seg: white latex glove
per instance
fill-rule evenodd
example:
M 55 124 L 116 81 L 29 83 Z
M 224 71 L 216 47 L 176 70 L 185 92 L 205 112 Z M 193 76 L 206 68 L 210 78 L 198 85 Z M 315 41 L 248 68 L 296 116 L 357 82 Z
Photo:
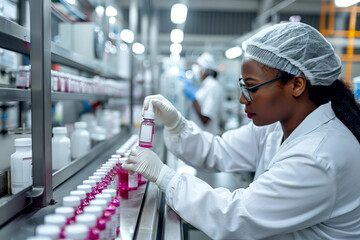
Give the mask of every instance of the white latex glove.
M 162 169 L 165 165 L 154 152 L 147 148 L 136 147 L 138 148 L 131 150 L 130 154 L 127 160 L 122 164 L 122 168 L 126 170 L 128 170 L 136 172 L 140 174 L 150 181 L 155 182 L 157 181 L 159 176 Z
M 159 94 L 157 95 L 151 95 L 146 97 L 144 101 L 143 110 L 147 110 L 149 105 L 149 101 L 151 101 L 154 107 L 155 119 L 157 119 L 164 123 L 165 127 L 166 127 L 170 134 L 178 134 L 183 128 L 185 124 L 185 120 L 184 118 L 176 109 L 166 98 Z

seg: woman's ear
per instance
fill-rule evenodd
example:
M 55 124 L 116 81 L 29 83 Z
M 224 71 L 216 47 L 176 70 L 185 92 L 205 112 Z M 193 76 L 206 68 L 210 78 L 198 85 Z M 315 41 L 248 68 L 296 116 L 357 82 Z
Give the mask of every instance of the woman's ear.
M 307 83 L 305 77 L 302 75 L 298 75 L 300 76 L 296 76 L 291 80 L 292 84 L 292 93 L 294 97 L 299 97 L 304 93 L 306 89 L 306 85 Z

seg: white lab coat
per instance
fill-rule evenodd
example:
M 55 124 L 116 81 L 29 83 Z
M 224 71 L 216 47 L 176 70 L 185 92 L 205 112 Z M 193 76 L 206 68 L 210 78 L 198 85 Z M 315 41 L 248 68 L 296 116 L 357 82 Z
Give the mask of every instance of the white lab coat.
M 193 176 L 169 171 L 164 177 L 162 183 L 165 188 L 167 204 L 185 220 L 215 239 L 307 239 L 311 240 L 322 239 L 360 239 L 360 145 L 354 136 L 335 115 L 329 102 L 319 107 L 302 122 L 281 145 L 281 140 L 283 135 L 280 123 L 259 127 L 255 126 L 252 122 L 245 126 L 225 133 L 220 137 L 201 131 L 193 122 L 188 122 L 180 136 L 169 136 L 167 132 L 164 133 L 166 145 L 175 155 L 195 167 L 227 172 L 256 171 L 255 179 L 247 189 L 238 189 L 232 192 L 224 188 L 213 189 L 208 184 Z
M 205 124 L 204 124 L 193 106 L 191 106 L 189 114 L 189 120 L 194 121 L 202 130 L 207 131 L 214 134 L 219 134 L 219 129 L 221 117 L 221 109 L 223 98 L 223 94 L 222 89 L 219 83 L 213 77 L 209 76 L 202 81 L 201 86 L 196 93 L 196 98 L 201 108 L 201 114 L 211 119 Z

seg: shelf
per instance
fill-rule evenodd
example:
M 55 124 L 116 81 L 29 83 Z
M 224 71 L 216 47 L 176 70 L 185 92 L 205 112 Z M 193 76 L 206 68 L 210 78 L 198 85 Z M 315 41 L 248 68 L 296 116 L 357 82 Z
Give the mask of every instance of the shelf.
M 116 97 L 100 95 L 88 94 L 71 93 L 57 92 L 52 92 L 52 100 L 54 101 L 65 100 L 97 100 L 101 101 L 102 100 L 106 100 L 110 98 L 117 98 L 121 99 L 124 104 L 128 103 L 128 101 L 127 97 Z M 27 89 L 5 88 L 0 88 L 0 101 L 30 101 L 31 99 L 31 90 Z
M 29 55 L 30 51 L 30 31 L 27 29 L 13 22 L 2 17 L 0 17 L 0 47 L 6 49 L 20 53 L 24 54 Z
M 53 63 L 58 63 L 84 71 L 107 78 L 120 80 L 124 79 L 115 74 L 108 71 L 106 65 L 99 60 L 91 59 L 81 56 L 81 55 L 63 47 L 56 43 L 52 42 L 51 45 L 51 50 L 52 54 L 51 59 Z

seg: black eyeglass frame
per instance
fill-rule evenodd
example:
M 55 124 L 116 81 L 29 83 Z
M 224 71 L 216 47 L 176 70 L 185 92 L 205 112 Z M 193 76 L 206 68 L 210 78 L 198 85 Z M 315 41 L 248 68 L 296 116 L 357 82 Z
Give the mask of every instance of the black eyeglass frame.
M 244 94 L 244 96 L 249 102 L 253 100 L 253 98 L 251 94 L 251 92 L 255 91 L 257 89 L 262 86 L 270 83 L 283 78 L 283 76 L 280 76 L 275 78 L 264 82 L 254 86 L 250 87 L 245 87 L 245 85 L 246 84 L 242 83 L 243 78 L 241 77 L 239 78 L 238 83 L 240 89 L 242 94 Z

